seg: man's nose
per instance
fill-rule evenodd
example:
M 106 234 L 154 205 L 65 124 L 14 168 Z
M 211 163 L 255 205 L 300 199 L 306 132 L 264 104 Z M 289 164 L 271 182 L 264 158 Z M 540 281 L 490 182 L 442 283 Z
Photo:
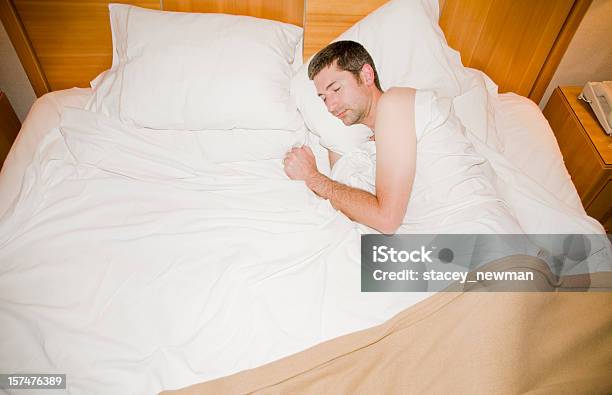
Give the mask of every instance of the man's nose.
M 334 98 L 328 98 L 326 101 L 327 108 L 330 113 L 334 114 L 337 108 L 338 101 Z

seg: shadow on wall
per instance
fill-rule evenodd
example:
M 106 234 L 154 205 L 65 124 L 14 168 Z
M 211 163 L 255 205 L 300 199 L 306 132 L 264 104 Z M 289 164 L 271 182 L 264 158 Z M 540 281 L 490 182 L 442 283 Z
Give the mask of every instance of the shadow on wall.
M 36 99 L 36 95 L 14 49 L 3 25 L 0 22 L 0 89 L 5 93 L 21 122 L 24 120 L 30 108 Z
M 551 81 L 539 105 L 542 110 L 548 101 L 554 89 L 558 86 L 582 86 L 588 81 L 595 81 L 612 80 L 612 45 L 610 41 L 610 19 L 612 15 L 612 0 L 593 0 L 574 36 Z

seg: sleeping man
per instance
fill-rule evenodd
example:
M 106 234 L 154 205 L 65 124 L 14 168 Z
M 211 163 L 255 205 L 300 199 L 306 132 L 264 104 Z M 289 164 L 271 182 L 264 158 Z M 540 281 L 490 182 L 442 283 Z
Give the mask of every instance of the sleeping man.
M 382 91 L 373 60 L 364 47 L 354 41 L 340 41 L 331 44 L 319 52 L 310 63 L 308 73 L 328 111 L 348 125 L 359 123 L 368 126 L 374 133 L 372 141 L 364 144 L 374 145 L 370 168 L 371 188 L 333 180 L 318 172 L 314 155 L 309 147 L 294 148 L 287 153 L 283 161 L 285 173 L 292 179 L 304 181 L 313 192 L 331 202 L 332 206 L 353 220 L 386 234 L 395 233 L 401 224 L 410 227 L 411 222 L 422 232 L 445 233 L 523 233 L 497 194 L 487 175 L 486 160 L 475 151 L 466 136 L 463 126 L 452 113 L 450 100 L 438 99 L 433 92 L 397 87 Z M 346 154 L 344 159 L 330 151 L 330 161 L 335 173 L 341 162 L 347 162 L 351 154 Z
M 317 170 L 314 156 L 309 147 L 293 148 L 284 159 L 285 172 L 292 179 L 303 180 L 312 191 L 330 201 L 332 205 L 353 220 L 362 223 L 383 233 L 394 233 L 401 223 L 406 211 L 415 172 L 416 140 L 414 126 L 414 100 L 415 90 L 410 88 L 392 88 L 383 94 L 373 60 L 363 46 L 353 41 L 340 41 L 329 45 L 317 54 L 310 64 L 308 74 L 314 81 L 317 91 L 330 113 L 342 120 L 346 126 L 361 122 L 375 131 L 377 156 L 376 173 L 376 194 L 335 182 Z M 330 151 L 330 161 L 332 165 L 337 161 L 338 155 Z

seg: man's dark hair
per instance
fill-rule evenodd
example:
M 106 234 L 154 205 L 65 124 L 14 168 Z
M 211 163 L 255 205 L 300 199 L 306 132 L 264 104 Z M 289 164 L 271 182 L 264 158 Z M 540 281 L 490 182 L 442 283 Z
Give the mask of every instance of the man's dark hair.
M 369 64 L 374 71 L 374 83 L 377 88 L 382 91 L 379 81 L 377 72 L 372 58 L 365 48 L 359 43 L 352 41 L 338 41 L 330 44 L 316 54 L 310 63 L 308 69 L 308 75 L 311 80 L 322 70 L 335 62 L 338 69 L 351 72 L 360 82 L 360 72 L 365 64 Z

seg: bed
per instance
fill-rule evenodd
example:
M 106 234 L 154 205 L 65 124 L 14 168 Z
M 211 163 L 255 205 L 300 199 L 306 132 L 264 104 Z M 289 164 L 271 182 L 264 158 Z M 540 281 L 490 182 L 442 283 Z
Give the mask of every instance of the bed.
M 257 1 L 242 9 L 233 2 L 163 1 L 163 9 L 187 12 L 210 11 L 252 15 L 293 23 L 289 25 L 266 21 L 213 19 L 192 29 L 235 28 L 243 41 L 263 34 L 267 56 L 248 65 L 263 73 L 281 68 L 287 74 L 279 83 L 253 86 L 260 94 L 255 102 L 239 102 L 267 116 L 254 118 L 247 110 L 238 115 L 223 106 L 225 98 L 248 101 L 230 90 L 210 97 L 193 92 L 172 66 L 167 54 L 198 57 L 198 41 L 183 34 L 169 37 L 176 46 L 162 46 L 172 25 L 158 12 L 118 5 L 110 7 L 115 29 L 112 40 L 93 40 L 92 51 L 74 52 L 69 65 L 43 50 L 53 43 L 36 35 L 85 7 L 58 9 L 53 18 L 43 18 L 27 0 L 10 3 L 20 32 L 30 37 L 30 78 L 41 94 L 52 89 L 34 104 L 0 174 L 0 351 L 0 372 L 66 374 L 68 393 L 155 393 L 215 380 L 186 389 L 184 393 L 319 392 L 332 388 L 344 393 L 399 392 L 559 392 L 605 393 L 612 385 L 604 370 L 610 363 L 610 292 L 548 293 L 504 293 L 360 292 L 360 237 L 364 230 L 299 183 L 285 178 L 280 159 L 292 144 L 310 144 L 322 171 L 331 173 L 322 144 L 344 144 L 321 132 L 315 137 L 285 104 L 302 68 L 302 30 L 292 25 L 304 25 L 304 59 L 368 14 L 346 37 L 366 42 L 377 50 L 367 34 L 384 18 L 423 13 L 420 22 L 437 24 L 439 11 L 436 1 L 394 1 L 372 14 L 384 2 L 284 2 L 269 10 Z M 470 141 L 495 174 L 497 192 L 525 233 L 603 234 L 602 226 L 585 214 L 549 127 L 533 100 L 541 96 L 588 2 L 466 2 L 446 0 L 439 20 L 451 46 L 461 51 L 461 56 L 441 45 L 445 66 L 452 65 L 451 84 L 440 84 L 440 91 L 461 99 L 453 102 L 470 130 Z M 463 226 L 446 226 L 437 220 L 436 233 L 484 233 L 478 208 L 464 212 Z M 604 249 L 596 271 L 604 276 L 574 288 L 609 288 L 609 257 Z M 376 53 L 389 86 L 405 75 L 393 76 L 395 55 L 387 50 Z M 207 113 L 167 98 L 193 95 L 191 102 L 206 100 Z M 412 360 L 393 359 L 375 366 L 396 345 Z M 197 23 L 197 14 L 174 14 L 179 27 Z M 201 62 L 218 78 L 233 65 Z M 418 386 L 402 380 L 404 368 L 414 372 Z M 406 233 L 426 233 L 433 228 L 411 224 Z M 300 96 L 292 96 L 302 115 L 308 111 Z M 186 75 L 195 76 L 191 61 L 180 64 Z M 418 87 L 433 90 L 441 80 L 432 70 L 431 86 Z M 538 265 L 539 261 L 523 256 L 520 266 Z M 518 41 L 515 34 L 534 35 L 539 39 Z M 134 2 L 153 9 L 160 8 L 158 2 Z M 571 328 L 562 328 L 562 322 L 579 317 Z M 537 20 L 550 17 L 537 28 L 525 14 Z M 106 11 L 100 13 L 101 26 L 108 26 Z M 499 20 L 516 27 L 507 34 Z M 275 106 L 280 83 L 283 105 Z M 209 83 L 192 76 L 189 84 Z M 311 131 L 319 127 L 316 119 L 308 126 Z M 551 336 L 537 342 L 543 330 Z M 151 83 L 153 76 L 168 83 Z M 439 378 L 448 367 L 448 380 Z M 472 320 L 459 320 L 470 312 Z M 75 71 L 75 60 L 84 66 Z

